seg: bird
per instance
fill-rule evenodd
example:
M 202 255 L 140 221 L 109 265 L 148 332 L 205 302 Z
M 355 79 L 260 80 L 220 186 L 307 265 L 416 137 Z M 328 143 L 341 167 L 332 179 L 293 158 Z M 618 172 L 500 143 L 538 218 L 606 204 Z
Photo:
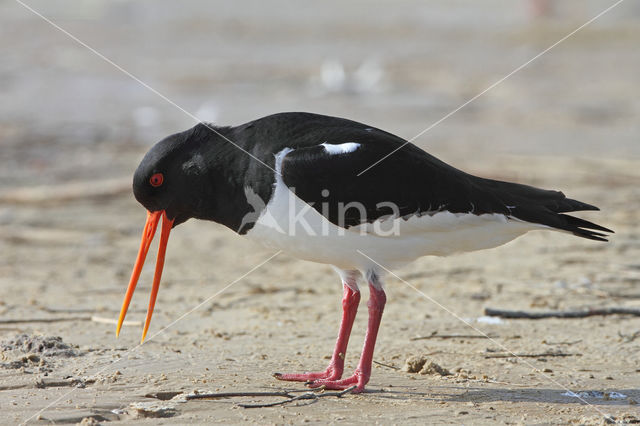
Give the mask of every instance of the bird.
M 597 241 L 606 241 L 612 230 L 566 213 L 579 211 L 600 210 L 596 206 L 568 198 L 562 192 L 474 176 L 451 166 L 404 139 L 378 128 L 347 119 L 304 112 L 282 112 L 236 126 L 221 126 L 200 122 L 190 129 L 169 136 L 158 142 L 145 154 L 133 176 L 133 195 L 148 211 L 140 246 L 118 320 L 116 334 L 119 334 L 152 240 L 162 217 L 160 239 L 150 299 L 142 335 L 143 342 L 149 327 L 162 274 L 169 235 L 174 227 L 192 218 L 216 222 L 247 238 L 301 259 L 332 266 L 340 277 L 343 289 L 342 305 L 343 309 L 338 336 L 328 367 L 322 371 L 298 373 L 274 373 L 278 380 L 305 382 L 309 387 L 362 392 L 370 379 L 374 349 L 386 300 L 383 282 L 385 273 L 427 255 L 442 256 L 497 247 L 533 230 L 554 230 Z M 346 351 L 361 297 L 359 283 L 365 281 L 369 289 L 367 330 L 359 363 L 351 376 L 343 378 Z

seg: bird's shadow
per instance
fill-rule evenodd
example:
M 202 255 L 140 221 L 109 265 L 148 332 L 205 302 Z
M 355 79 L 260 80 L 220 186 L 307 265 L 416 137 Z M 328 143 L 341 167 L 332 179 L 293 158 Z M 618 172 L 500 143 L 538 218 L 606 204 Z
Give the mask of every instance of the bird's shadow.
M 397 387 L 381 389 L 366 389 L 365 394 L 370 395 L 374 398 L 395 399 L 399 400 L 414 399 L 432 400 L 438 402 L 473 402 L 478 403 L 498 401 L 503 402 L 529 402 L 563 404 L 583 404 L 588 403 L 592 405 L 630 405 L 629 398 L 636 401 L 640 400 L 640 389 L 617 389 L 613 390 L 591 389 L 573 389 L 574 395 L 563 389 L 533 388 L 497 388 L 436 386 L 438 387 L 431 387 L 425 392 Z M 452 389 L 462 391 L 452 393 Z

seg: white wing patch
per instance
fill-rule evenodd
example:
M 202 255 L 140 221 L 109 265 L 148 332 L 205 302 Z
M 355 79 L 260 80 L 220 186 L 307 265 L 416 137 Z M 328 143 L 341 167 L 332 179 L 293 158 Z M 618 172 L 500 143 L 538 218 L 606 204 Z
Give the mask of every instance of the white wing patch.
M 331 155 L 344 154 L 352 152 L 359 148 L 360 144 L 353 142 L 349 142 L 341 144 L 329 144 L 326 142 L 321 144 L 324 148 L 327 153 Z

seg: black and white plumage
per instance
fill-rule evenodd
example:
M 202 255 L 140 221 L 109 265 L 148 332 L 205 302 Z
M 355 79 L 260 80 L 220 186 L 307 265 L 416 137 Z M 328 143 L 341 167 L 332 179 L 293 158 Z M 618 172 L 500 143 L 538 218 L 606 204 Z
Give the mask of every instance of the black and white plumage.
M 548 229 L 563 231 L 592 240 L 605 241 L 609 229 L 565 213 L 599 208 L 567 197 L 561 192 L 540 189 L 525 185 L 476 177 L 450 166 L 403 139 L 382 130 L 349 120 L 307 113 L 279 113 L 235 127 L 213 127 L 204 123 L 171 136 L 156 144 L 143 159 L 134 176 L 134 195 L 151 212 L 164 212 L 172 227 L 190 218 L 210 220 L 220 223 L 245 236 L 303 259 L 334 265 L 343 280 L 346 296 L 359 300 L 358 277 L 363 276 L 369 283 L 377 312 L 370 311 L 370 318 L 380 318 L 384 303 L 380 266 L 395 267 L 426 255 L 444 255 L 493 247 L 503 244 L 531 230 Z M 341 381 L 333 376 L 342 374 L 342 363 L 337 351 L 327 372 L 277 376 L 289 380 L 311 379 L 314 385 L 342 388 L 355 383 L 361 391 L 368 380 L 374 343 L 368 342 L 355 375 Z M 340 337 L 350 330 L 351 315 L 345 310 Z M 364 173 L 358 174 L 399 147 L 395 153 Z M 370 322 L 370 330 L 378 327 Z

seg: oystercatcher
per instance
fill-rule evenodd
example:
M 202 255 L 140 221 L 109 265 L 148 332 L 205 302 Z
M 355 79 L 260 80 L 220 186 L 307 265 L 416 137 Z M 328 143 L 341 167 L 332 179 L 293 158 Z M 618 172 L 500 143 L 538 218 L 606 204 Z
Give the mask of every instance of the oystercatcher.
M 154 279 L 142 340 L 148 329 L 160 281 L 169 233 L 173 227 L 191 218 L 203 219 L 220 223 L 243 235 L 302 259 L 332 265 L 343 282 L 343 315 L 333 356 L 326 371 L 297 374 L 274 374 L 280 380 L 305 381 L 310 386 L 341 390 L 356 384 L 355 392 L 362 391 L 370 378 L 374 347 L 386 299 L 382 281 L 384 269 L 397 267 L 426 255 L 445 255 L 499 246 L 531 230 L 542 229 L 558 230 L 596 241 L 605 241 L 610 229 L 564 213 L 599 208 L 567 197 L 561 192 L 473 176 L 448 165 L 401 138 L 377 128 L 345 119 L 307 113 L 279 113 L 235 127 L 219 127 L 203 123 L 158 142 L 144 157 L 134 175 L 133 190 L 136 198 L 148 211 L 140 248 L 116 328 L 119 333 L 151 242 L 161 216 L 163 221 Z M 346 349 L 360 299 L 358 280 L 366 279 L 370 291 L 368 328 L 360 361 L 353 375 L 342 380 Z M 367 170 L 370 166 L 401 146 L 394 154 Z

